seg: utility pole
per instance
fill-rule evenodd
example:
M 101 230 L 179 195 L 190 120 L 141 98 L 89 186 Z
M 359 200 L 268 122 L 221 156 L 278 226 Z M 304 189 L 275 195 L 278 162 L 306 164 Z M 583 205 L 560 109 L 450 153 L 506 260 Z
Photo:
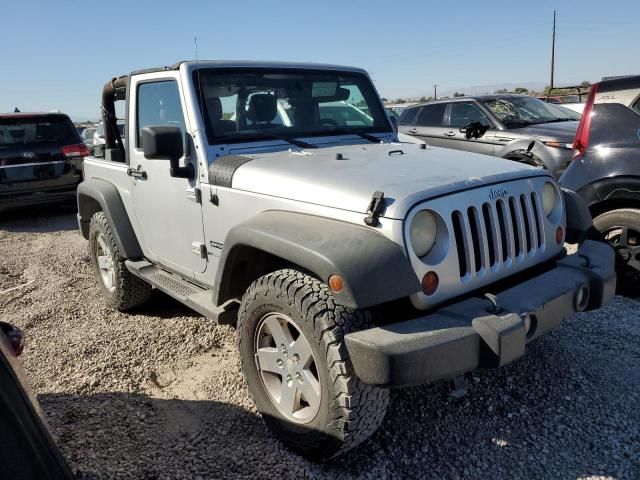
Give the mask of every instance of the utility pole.
M 433 85 L 434 89 L 434 100 L 437 100 L 437 86 L 439 85 L 435 84 Z
M 551 71 L 550 88 L 554 88 L 554 77 L 555 55 L 555 49 L 556 27 L 556 12 L 554 9 L 553 20 L 553 26 L 552 41 L 551 64 Z

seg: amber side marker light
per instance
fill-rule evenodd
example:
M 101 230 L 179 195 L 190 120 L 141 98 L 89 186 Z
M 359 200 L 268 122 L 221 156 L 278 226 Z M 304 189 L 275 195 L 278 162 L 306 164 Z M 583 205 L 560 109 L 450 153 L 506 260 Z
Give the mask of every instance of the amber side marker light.
M 438 276 L 435 272 L 431 271 L 425 274 L 422 280 L 422 286 L 423 292 L 427 295 L 432 295 L 437 289 L 439 285 L 439 280 Z
M 337 293 L 338 293 L 343 290 L 343 280 L 339 275 L 335 275 L 335 274 L 330 276 L 328 280 L 328 284 L 332 292 Z
M 555 238 L 556 236 L 556 242 L 557 244 L 561 244 L 563 242 L 564 236 L 564 231 L 562 227 L 560 226 L 559 226 L 556 231 Z

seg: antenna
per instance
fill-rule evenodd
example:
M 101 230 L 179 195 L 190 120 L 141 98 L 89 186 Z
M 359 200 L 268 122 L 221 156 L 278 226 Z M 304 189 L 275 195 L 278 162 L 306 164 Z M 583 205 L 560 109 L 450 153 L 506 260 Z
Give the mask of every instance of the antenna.
M 199 64 L 198 47 L 197 36 L 194 37 L 195 52 L 196 60 L 197 84 L 200 107 L 200 111 L 203 121 L 205 121 L 205 114 L 204 110 L 205 108 L 203 95 L 202 88 L 200 80 L 200 73 Z
M 551 64 L 551 72 L 550 85 L 550 89 L 553 89 L 554 85 L 554 77 L 555 55 L 555 49 L 556 27 L 556 12 L 554 9 L 553 16 L 553 26 L 552 41 Z

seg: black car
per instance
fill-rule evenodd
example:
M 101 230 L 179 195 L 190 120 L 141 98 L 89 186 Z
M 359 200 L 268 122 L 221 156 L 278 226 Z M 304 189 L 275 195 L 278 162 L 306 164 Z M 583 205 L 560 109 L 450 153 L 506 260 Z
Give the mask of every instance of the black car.
M 0 321 L 0 479 L 42 479 L 71 479 L 72 475 L 66 462 L 52 438 L 39 405 L 26 382 L 22 370 L 16 360 L 24 345 L 23 334 L 19 329 L 7 323 Z
M 74 200 L 77 185 L 82 179 L 82 162 L 84 157 L 89 155 L 89 150 L 80 137 L 74 125 L 66 114 L 58 113 L 11 113 L 0 115 L 0 208 Z
M 622 291 L 638 295 L 640 282 L 640 75 L 604 81 L 595 84 L 590 91 L 574 142 L 574 157 L 570 165 L 560 179 L 561 186 L 579 192 L 589 206 L 594 219 L 594 225 L 617 250 L 619 278 L 618 284 Z

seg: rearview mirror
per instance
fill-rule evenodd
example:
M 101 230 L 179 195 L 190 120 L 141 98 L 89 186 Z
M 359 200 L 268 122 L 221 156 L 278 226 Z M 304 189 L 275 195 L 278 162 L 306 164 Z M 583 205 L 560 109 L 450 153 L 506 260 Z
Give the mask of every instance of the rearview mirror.
M 184 153 L 183 136 L 180 128 L 173 126 L 148 126 L 143 128 L 142 133 L 142 145 L 145 158 L 152 159 L 168 159 L 170 163 L 170 175 L 173 177 L 193 179 L 195 173 L 193 167 L 190 162 L 184 167 L 179 167 L 179 161 Z

